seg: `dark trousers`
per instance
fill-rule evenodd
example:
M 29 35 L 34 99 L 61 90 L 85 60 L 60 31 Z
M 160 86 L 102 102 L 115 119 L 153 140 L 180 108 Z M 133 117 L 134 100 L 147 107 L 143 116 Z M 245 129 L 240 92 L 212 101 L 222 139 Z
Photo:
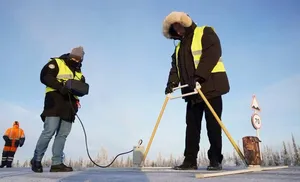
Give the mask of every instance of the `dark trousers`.
M 8 168 L 12 167 L 12 163 L 14 158 L 15 152 L 9 151 L 3 151 L 2 156 L 2 160 L 0 168 L 1 167 L 3 168 L 5 166 Z
M 220 126 L 209 109 L 204 102 L 193 104 L 188 101 L 186 111 L 186 131 L 185 148 L 184 155 L 186 160 L 195 161 L 197 157 L 199 150 L 201 128 L 203 113 L 205 113 L 205 117 L 208 137 L 210 143 L 210 147 L 208 151 L 208 157 L 211 162 L 220 162 L 220 164 L 223 159 L 222 150 L 222 132 Z M 222 97 L 220 96 L 208 100 L 211 105 L 214 109 L 217 115 L 221 118 L 222 110 Z

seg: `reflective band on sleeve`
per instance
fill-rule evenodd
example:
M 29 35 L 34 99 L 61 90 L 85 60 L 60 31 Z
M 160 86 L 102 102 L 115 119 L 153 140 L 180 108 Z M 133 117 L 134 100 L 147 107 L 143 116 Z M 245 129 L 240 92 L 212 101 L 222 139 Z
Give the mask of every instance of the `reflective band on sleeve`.
M 196 55 L 201 55 L 202 53 L 202 51 L 200 50 L 196 50 L 198 51 L 194 51 L 191 53 L 195 56 Z
M 69 74 L 62 74 L 60 75 L 59 75 L 55 78 L 60 79 L 73 79 L 73 75 Z

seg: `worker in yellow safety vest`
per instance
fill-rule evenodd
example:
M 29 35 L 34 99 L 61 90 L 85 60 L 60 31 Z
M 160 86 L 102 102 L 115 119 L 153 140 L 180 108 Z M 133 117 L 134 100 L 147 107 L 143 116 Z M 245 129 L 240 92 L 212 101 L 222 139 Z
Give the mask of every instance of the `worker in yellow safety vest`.
M 55 134 L 52 150 L 52 164 L 49 172 L 66 172 L 73 171 L 72 167 L 66 166 L 63 162 L 63 152 L 66 139 L 70 132 L 77 112 L 79 107 L 79 97 L 81 97 L 88 94 L 88 85 L 81 71 L 81 68 L 84 56 L 84 51 L 82 46 L 71 49 L 73 50 L 70 53 L 64 54 L 59 57 L 51 58 L 41 71 L 40 78 L 41 82 L 46 86 L 45 93 L 44 109 L 41 115 L 41 118 L 44 123 L 44 128 L 37 142 L 33 157 L 31 161 L 32 171 L 37 172 L 43 172 L 43 168 L 41 162 L 51 139 Z
M 166 16 L 163 22 L 163 35 L 168 39 L 178 40 L 179 41 L 175 48 L 172 58 L 171 66 L 167 83 L 165 94 L 172 93 L 174 87 L 187 84 L 190 86 L 181 89 L 182 94 L 193 92 L 197 82 L 201 84 L 201 89 L 204 94 L 220 118 L 222 113 L 222 95 L 228 93 L 230 88 L 222 56 L 221 43 L 213 27 L 209 26 L 197 26 L 188 14 L 182 12 L 172 12 Z M 184 154 L 185 158 L 182 164 L 173 168 L 177 170 L 197 169 L 197 158 L 199 150 L 200 135 L 203 113 L 205 113 L 205 117 L 210 145 L 208 152 L 208 156 L 210 163 L 206 170 L 219 170 L 223 168 L 221 164 L 223 159 L 222 150 L 222 141 L 221 128 L 215 118 L 199 95 L 195 94 L 183 98 L 187 102 L 186 113 L 186 133 Z

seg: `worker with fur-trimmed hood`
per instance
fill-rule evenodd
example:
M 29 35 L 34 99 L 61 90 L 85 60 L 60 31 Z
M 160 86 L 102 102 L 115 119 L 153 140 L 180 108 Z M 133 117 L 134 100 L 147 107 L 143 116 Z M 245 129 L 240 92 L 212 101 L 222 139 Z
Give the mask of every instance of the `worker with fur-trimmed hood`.
M 163 20 L 163 35 L 169 39 L 180 40 L 176 46 L 172 58 L 171 66 L 167 83 L 165 94 L 173 93 L 173 88 L 182 85 L 188 84 L 190 86 L 181 89 L 182 94 L 193 92 L 195 88 L 196 82 L 200 83 L 202 91 L 220 118 L 222 113 L 222 95 L 228 93 L 230 89 L 229 83 L 222 58 L 222 53 L 220 41 L 213 27 L 207 26 L 197 26 L 188 14 L 182 12 L 172 12 Z M 221 170 L 223 157 L 222 152 L 222 132 L 220 126 L 209 109 L 198 94 L 184 97 L 184 99 L 187 103 L 186 112 L 186 128 L 185 149 L 184 154 L 185 158 L 182 164 L 173 168 L 177 170 L 197 169 L 197 157 L 199 150 L 200 135 L 203 113 L 205 113 L 205 117 L 210 145 L 208 152 L 208 156 L 210 163 L 206 170 Z

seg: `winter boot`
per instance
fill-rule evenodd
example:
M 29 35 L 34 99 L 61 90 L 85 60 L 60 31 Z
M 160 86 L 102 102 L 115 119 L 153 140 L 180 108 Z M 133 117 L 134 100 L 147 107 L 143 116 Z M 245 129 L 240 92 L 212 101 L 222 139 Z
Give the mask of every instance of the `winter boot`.
M 7 162 L 8 161 L 2 161 L 0 168 L 4 168 L 6 166 Z
M 186 157 L 182 164 L 178 166 L 174 166 L 173 169 L 178 170 L 196 170 L 198 169 L 197 164 L 197 160 L 195 159 L 188 159 Z
M 8 168 L 12 168 L 12 161 L 7 161 L 6 167 Z
M 37 173 L 42 173 L 43 172 L 43 168 L 41 162 L 42 161 L 36 161 L 32 159 L 30 162 L 31 163 L 31 167 L 32 171 L 33 171 Z
M 50 172 L 69 172 L 73 171 L 73 168 L 71 167 L 66 166 L 66 165 L 62 163 L 58 165 L 52 165 L 50 169 Z
M 209 167 L 208 165 L 207 170 L 211 171 L 214 170 L 222 170 L 222 164 L 218 162 L 212 161 L 211 160 Z

